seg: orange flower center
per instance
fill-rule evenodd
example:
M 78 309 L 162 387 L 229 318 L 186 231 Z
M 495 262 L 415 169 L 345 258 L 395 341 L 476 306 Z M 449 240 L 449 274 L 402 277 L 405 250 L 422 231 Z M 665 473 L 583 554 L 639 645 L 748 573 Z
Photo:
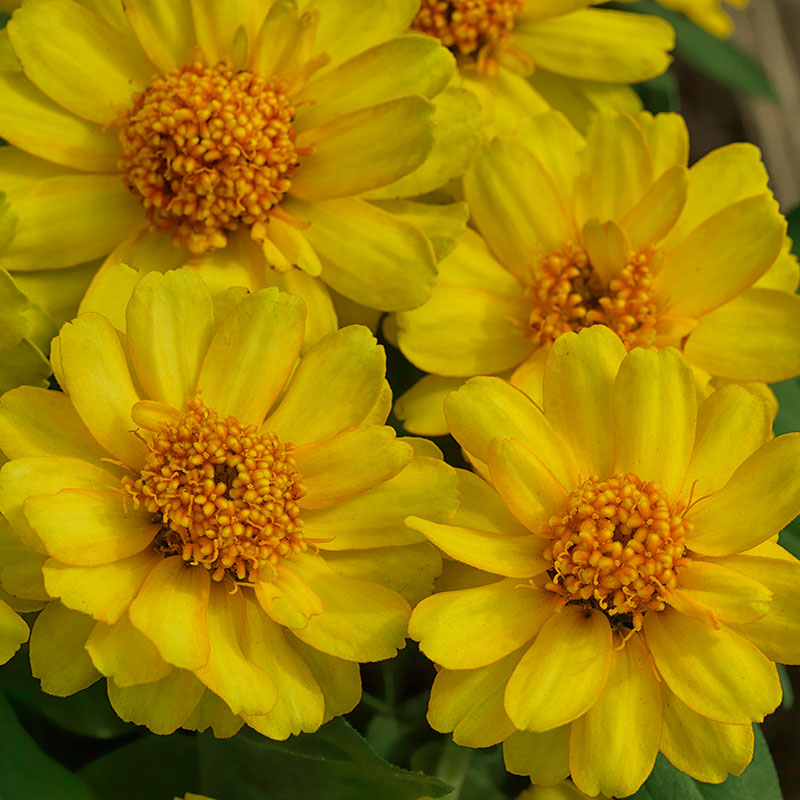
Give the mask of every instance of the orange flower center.
M 536 280 L 529 288 L 528 293 L 534 303 L 529 318 L 530 336 L 541 345 L 555 341 L 562 333 L 579 330 L 594 324 L 603 324 L 613 329 L 620 337 L 628 350 L 637 346 L 651 347 L 655 340 L 657 309 L 652 288 L 651 262 L 654 255 L 650 252 L 633 253 L 620 273 L 606 285 L 592 267 L 585 248 L 566 242 L 560 251 L 550 252 L 542 258 Z
M 200 254 L 227 245 L 226 232 L 267 220 L 271 209 L 279 203 L 291 186 L 291 176 L 298 165 L 298 152 L 295 146 L 294 110 L 288 98 L 286 84 L 276 79 L 265 80 L 246 70 L 235 71 L 229 63 L 222 62 L 211 68 L 198 63 L 184 66 L 156 78 L 145 91 L 133 97 L 133 108 L 121 114 L 116 121 L 123 153 L 119 166 L 129 189 L 141 199 L 154 231 L 172 231 L 173 240 L 184 242 L 193 253 Z
M 551 518 L 543 533 L 552 540 L 543 554 L 552 564 L 545 588 L 560 595 L 563 604 L 578 602 L 604 611 L 615 624 L 637 630 L 641 628 L 644 612 L 664 610 L 663 590 L 677 587 L 680 569 L 689 566 L 690 560 L 685 557 L 685 536 L 693 525 L 682 516 L 685 508 L 684 504 L 671 505 L 665 491 L 655 482 L 646 483 L 631 472 L 601 481 L 596 476 L 586 480 L 569 496 L 568 507 L 563 515 Z
M 509 37 L 515 21 L 515 16 L 524 6 L 523 0 L 421 0 L 421 8 L 412 24 L 414 29 L 437 38 L 454 53 L 466 56 L 474 54 L 486 46 L 492 46 L 504 41 Z
M 164 424 L 147 442 L 146 463 L 138 478 L 123 478 L 124 488 L 133 499 L 135 507 L 145 507 L 162 526 L 153 543 L 156 548 L 168 555 L 178 554 L 193 565 L 201 565 L 210 571 L 215 581 L 220 581 L 227 575 L 239 581 L 254 580 L 264 568 L 267 574 L 283 555 L 306 550 L 298 501 L 306 492 L 291 454 L 293 446 L 279 441 L 273 433 L 259 433 L 254 425 L 241 425 L 233 416 L 222 419 L 196 396 L 187 401 L 188 410 L 176 423 Z

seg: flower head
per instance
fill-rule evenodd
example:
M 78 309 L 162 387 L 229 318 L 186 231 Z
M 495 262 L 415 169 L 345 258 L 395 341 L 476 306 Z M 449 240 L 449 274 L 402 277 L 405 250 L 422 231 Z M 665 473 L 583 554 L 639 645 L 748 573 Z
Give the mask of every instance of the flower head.
M 481 149 L 465 177 L 465 195 L 480 236 L 467 230 L 453 253 L 443 260 L 431 299 L 419 309 L 397 314 L 399 347 L 414 364 L 435 375 L 456 378 L 514 370 L 512 381 L 538 398 L 546 354 L 562 334 L 601 324 L 615 331 L 627 349 L 674 346 L 685 354 L 703 390 L 722 381 L 775 382 L 800 373 L 800 299 L 794 293 L 798 280 L 797 260 L 789 253 L 785 222 L 770 191 L 757 148 L 737 143 L 714 151 L 687 169 L 688 140 L 683 121 L 678 115 L 598 115 L 585 140 L 556 111 L 533 118 L 516 138 L 498 138 Z
M 773 661 L 798 662 L 800 563 L 776 544 L 777 533 L 800 512 L 800 434 L 772 438 L 768 403 L 738 386 L 724 386 L 698 406 L 691 370 L 676 349 L 627 351 L 607 327 L 596 326 L 558 338 L 546 362 L 542 408 L 499 377 L 475 377 L 447 398 L 445 409 L 450 429 L 486 481 L 467 473 L 461 475 L 462 504 L 450 525 L 411 518 L 407 522 L 452 558 L 486 572 L 482 582 L 473 576 L 470 588 L 451 588 L 422 601 L 411 616 L 410 631 L 425 653 L 442 667 L 433 686 L 428 718 L 436 730 L 453 731 L 457 743 L 478 748 L 503 741 L 507 768 L 540 784 L 554 785 L 570 774 L 578 789 L 590 795 L 626 796 L 636 791 L 649 774 L 659 750 L 680 769 L 701 780 L 718 783 L 749 764 L 753 744 L 752 721 L 760 721 L 780 702 L 781 688 Z M 625 752 L 625 759 L 609 759 L 607 752 Z
M 384 309 L 412 307 L 424 301 L 436 273 L 433 249 L 418 225 L 370 200 L 411 196 L 437 188 L 461 172 L 473 148 L 477 104 L 466 91 L 445 88 L 456 66 L 450 52 L 429 37 L 404 35 L 418 6 L 415 0 L 293 2 L 277 0 L 246 9 L 202 0 L 169 3 L 155 8 L 141 2 L 86 4 L 72 0 L 25 1 L 8 22 L 8 41 L 21 69 L 5 71 L 0 78 L 0 134 L 13 145 L 0 161 L 14 233 L 3 254 L 3 266 L 12 271 L 54 269 L 108 257 L 90 292 L 95 306 L 107 302 L 124 263 L 139 270 L 168 269 L 189 263 L 215 286 L 245 285 L 254 290 L 271 284 L 301 294 L 312 308 L 330 303 L 325 284 L 364 305 Z M 454 148 L 450 128 L 461 141 Z
M 187 269 L 142 277 L 129 301 L 124 344 L 107 318 L 87 312 L 63 327 L 53 346 L 53 366 L 64 393 L 22 386 L 0 400 L 0 447 L 10 460 L 0 471 L 0 508 L 9 525 L 2 529 L 0 579 L 10 594 L 46 603 L 33 628 L 30 649 L 32 669 L 47 692 L 66 696 L 106 676 L 110 700 L 120 716 L 164 733 L 182 726 L 230 736 L 245 722 L 273 739 L 318 728 L 324 720 L 353 708 L 360 696 L 358 662 L 389 658 L 403 645 L 410 605 L 428 592 L 441 563 L 433 548 L 401 523 L 410 508 L 426 509 L 444 521 L 455 507 L 455 476 L 440 459 L 413 456 L 413 447 L 384 425 L 390 404 L 383 351 L 366 328 L 351 325 L 323 338 L 297 361 L 303 335 L 304 308 L 299 298 L 270 289 L 228 293 L 214 304 L 202 280 Z

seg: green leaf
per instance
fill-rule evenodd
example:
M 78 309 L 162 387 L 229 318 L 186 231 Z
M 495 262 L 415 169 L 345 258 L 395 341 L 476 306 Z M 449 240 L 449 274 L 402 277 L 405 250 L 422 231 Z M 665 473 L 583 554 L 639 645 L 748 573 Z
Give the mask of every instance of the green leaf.
M 792 240 L 793 244 L 792 251 L 796 256 L 800 256 L 800 206 L 790 212 L 786 217 L 788 225 L 787 234 Z
M 709 784 L 696 781 L 673 767 L 665 757 L 659 754 L 653 772 L 639 791 L 631 797 L 637 800 L 781 800 L 782 796 L 775 767 L 760 727 L 754 725 L 755 741 L 754 753 L 752 762 L 740 776 L 729 776 L 722 784 Z
M 636 84 L 633 87 L 639 95 L 646 109 L 654 114 L 665 112 L 680 112 L 680 104 L 679 88 L 677 80 L 672 72 L 668 71 L 661 75 L 648 81 Z
M 0 792 L 5 800 L 13 800 L 17 798 L 57 798 L 61 800 L 93 800 L 94 796 L 82 781 L 44 753 L 22 727 L 4 696 L 0 692 Z
M 652 0 L 639 0 L 635 3 L 625 4 L 625 8 L 641 13 L 660 16 L 672 24 L 676 33 L 675 53 L 704 74 L 732 90 L 755 94 L 774 101 L 778 100 L 777 94 L 761 67 L 729 40 L 719 39 L 696 25 L 683 15 L 659 6 Z
M 361 736 L 342 719 L 335 719 L 315 733 L 292 737 L 284 742 L 273 741 L 246 728 L 231 739 L 215 739 L 210 733 L 191 736 L 177 734 L 167 737 L 148 736 L 116 751 L 86 767 L 80 774 L 100 799 L 119 800 L 180 796 L 189 791 L 227 800 L 292 800 L 308 797 L 317 800 L 416 800 L 423 797 L 438 798 L 446 794 L 451 788 L 437 779 L 397 768 L 378 757 Z M 152 769 L 153 764 L 168 764 L 170 769 Z

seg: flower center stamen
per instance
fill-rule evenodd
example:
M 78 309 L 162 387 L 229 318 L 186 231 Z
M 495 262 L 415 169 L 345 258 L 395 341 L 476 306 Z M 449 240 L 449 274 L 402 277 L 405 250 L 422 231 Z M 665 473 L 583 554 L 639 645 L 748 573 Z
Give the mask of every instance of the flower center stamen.
M 566 242 L 561 250 L 549 253 L 540 260 L 540 268 L 535 282 L 527 289 L 533 305 L 528 321 L 531 337 L 540 345 L 554 342 L 562 333 L 579 330 L 594 324 L 604 324 L 615 331 L 629 350 L 637 346 L 651 347 L 655 341 L 657 309 L 652 288 L 651 264 L 654 254 L 647 252 L 633 253 L 620 273 L 606 285 L 592 267 L 585 248 Z
M 523 9 L 523 0 L 436 0 L 422 0 L 421 7 L 412 24 L 414 29 L 437 38 L 456 55 L 470 56 L 487 46 L 494 46 L 504 41 L 509 37 L 514 25 L 516 14 Z
M 174 423 L 164 424 L 147 442 L 146 463 L 138 478 L 124 477 L 123 486 L 137 507 L 144 507 L 162 527 L 154 541 L 154 547 L 167 555 L 181 555 L 185 561 L 206 567 L 215 581 L 220 581 L 227 575 L 239 581 L 254 581 L 264 569 L 266 575 L 282 556 L 306 550 L 298 501 L 307 492 L 295 467 L 291 443 L 281 443 L 273 433 L 259 433 L 254 425 L 241 425 L 233 416 L 222 419 L 196 396 L 187 401 L 188 411 Z
M 683 517 L 684 505 L 670 503 L 664 490 L 655 482 L 644 482 L 631 472 L 601 481 L 596 477 L 589 478 L 570 494 L 564 515 L 551 518 L 542 533 L 552 539 L 543 556 L 552 563 L 545 588 L 560 595 L 562 605 L 574 602 L 600 609 L 618 626 L 640 630 L 644 612 L 664 610 L 663 590 L 677 587 L 680 570 L 691 565 L 685 554 L 685 536 L 691 529 L 692 523 Z
M 271 209 L 279 203 L 291 186 L 291 177 L 298 165 L 298 151 L 295 145 L 294 110 L 288 98 L 286 84 L 276 79 L 266 80 L 246 70 L 235 71 L 229 63 L 222 62 L 211 68 L 195 62 L 156 78 L 145 91 L 133 97 L 133 108 L 121 114 L 114 124 L 118 129 L 123 154 L 119 164 L 126 186 L 141 199 L 152 228 L 157 231 L 172 231 L 173 241 L 184 242 L 192 253 L 199 254 L 227 245 L 226 232 L 267 220 Z

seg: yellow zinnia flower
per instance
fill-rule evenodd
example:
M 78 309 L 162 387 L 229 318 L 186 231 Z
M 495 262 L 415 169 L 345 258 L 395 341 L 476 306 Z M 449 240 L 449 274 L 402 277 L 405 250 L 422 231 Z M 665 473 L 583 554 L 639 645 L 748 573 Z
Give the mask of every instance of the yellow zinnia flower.
M 771 193 L 757 147 L 736 143 L 713 151 L 687 170 L 688 138 L 683 119 L 675 114 L 597 115 L 585 140 L 555 111 L 532 118 L 515 138 L 497 138 L 479 151 L 463 182 L 476 231 L 466 231 L 454 252 L 444 259 L 430 300 L 419 309 L 397 314 L 398 346 L 416 366 L 439 377 L 427 379 L 397 409 L 410 431 L 442 433 L 441 394 L 468 375 L 514 372 L 511 380 L 538 399 L 547 352 L 562 333 L 601 323 L 616 331 L 627 348 L 673 346 L 683 351 L 704 390 L 710 381 L 774 382 L 800 374 L 800 298 L 795 295 L 799 269 L 785 237 L 786 224 Z
M 305 311 L 299 298 L 273 289 L 231 291 L 214 302 L 201 279 L 187 270 L 144 276 L 132 294 L 124 339 L 104 316 L 87 312 L 63 327 L 53 346 L 53 367 L 64 393 L 22 386 L 5 394 L 0 402 L 0 448 L 10 460 L 0 471 L 0 510 L 9 524 L 0 529 L 0 582 L 12 595 L 48 602 L 31 630 L 31 669 L 50 694 L 69 695 L 106 676 L 110 700 L 121 717 L 165 734 L 180 726 L 231 735 L 243 722 L 274 739 L 318 728 L 325 720 L 352 709 L 360 697 L 358 662 L 385 659 L 403 647 L 411 603 L 428 593 L 440 567 L 439 556 L 427 541 L 401 524 L 411 508 L 446 520 L 456 505 L 453 469 L 433 457 L 413 458 L 413 447 L 383 424 L 391 406 L 383 352 L 367 329 L 355 325 L 325 336 L 298 361 Z
M 436 37 L 457 56 L 462 84 L 479 95 L 488 121 L 496 132 L 513 132 L 525 116 L 541 112 L 552 106 L 566 113 L 583 130 L 592 112 L 601 108 L 632 112 L 642 108 L 637 96 L 627 84 L 650 79 L 664 72 L 671 61 L 667 53 L 675 45 L 673 28 L 663 20 L 622 11 L 589 8 L 596 0 L 423 0 L 411 28 Z
M 722 38 L 727 38 L 733 31 L 733 21 L 726 12 L 722 0 L 656 0 L 666 8 L 681 12 L 694 22 L 716 36 Z M 730 5 L 740 9 L 746 8 L 750 0 L 724 0 Z
M 587 795 L 629 796 L 647 779 L 659 750 L 681 770 L 702 781 L 719 782 L 742 771 L 752 758 L 753 726 L 780 703 L 781 687 L 774 661 L 800 662 L 800 563 L 776 543 L 777 533 L 800 512 L 800 433 L 772 438 L 768 403 L 738 386 L 724 386 L 698 406 L 691 370 L 676 349 L 627 351 L 608 328 L 598 326 L 558 338 L 546 363 L 542 409 L 501 378 L 476 376 L 447 398 L 445 410 L 451 432 L 489 482 L 464 472 L 461 481 L 462 504 L 450 525 L 412 518 L 406 521 L 452 558 L 488 573 L 482 585 L 435 594 L 417 605 L 408 628 L 425 653 L 441 667 L 432 690 L 428 718 L 434 729 L 453 732 L 456 743 L 480 748 L 503 741 L 507 768 L 540 784 L 556 784 L 567 776 Z
M 112 293 L 119 262 L 141 269 L 169 269 L 189 263 L 215 287 L 243 284 L 253 289 L 273 284 L 309 298 L 309 305 L 330 303 L 324 283 L 362 304 L 386 310 L 413 307 L 424 301 L 435 276 L 435 253 L 419 226 L 367 198 L 411 196 L 437 188 L 462 171 L 476 138 L 469 131 L 478 106 L 467 91 L 445 88 L 456 66 L 452 55 L 428 37 L 406 33 L 420 0 L 276 0 L 258 4 L 184 0 L 90 4 L 64 0 L 25 0 L 8 23 L 7 34 L 15 67 L 0 72 L 0 135 L 14 146 L 0 151 L 0 183 L 6 191 L 15 232 L 0 261 L 10 272 L 68 267 L 110 255 L 93 291 Z M 461 142 L 452 148 L 451 127 Z

